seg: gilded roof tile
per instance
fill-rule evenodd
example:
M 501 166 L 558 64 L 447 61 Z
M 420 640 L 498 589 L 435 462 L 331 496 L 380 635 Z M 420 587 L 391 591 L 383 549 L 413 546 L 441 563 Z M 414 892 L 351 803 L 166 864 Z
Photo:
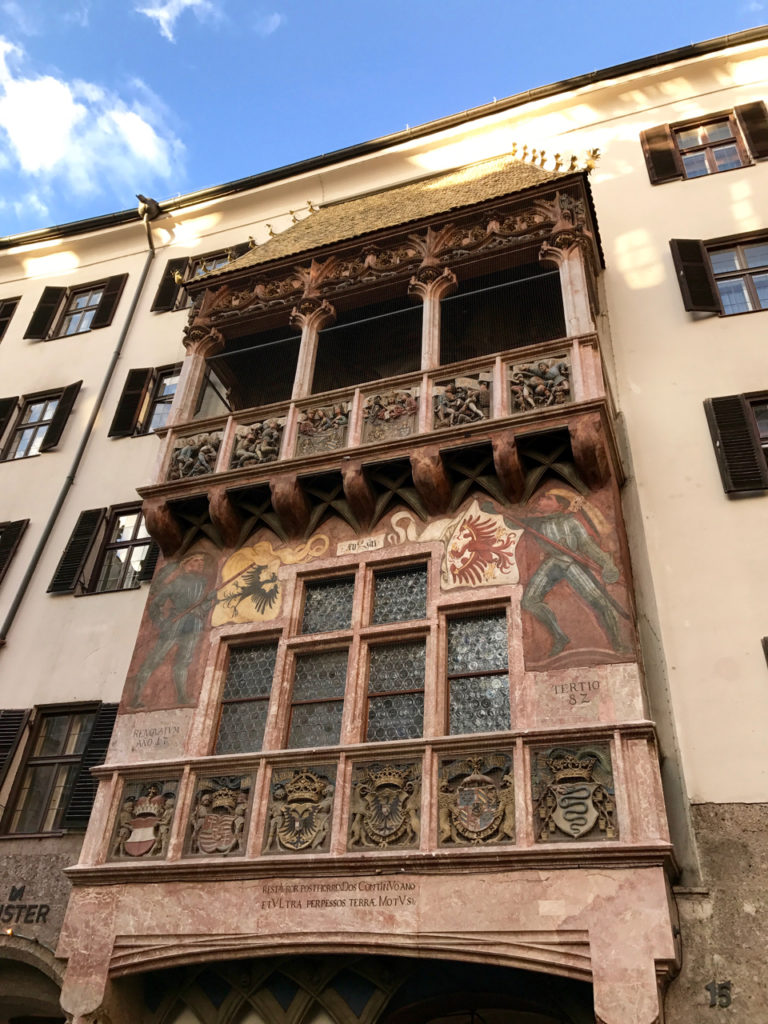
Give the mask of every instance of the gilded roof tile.
M 227 266 L 206 276 L 210 277 L 261 265 L 289 256 L 296 255 L 379 230 L 404 224 L 520 191 L 566 177 L 566 173 L 547 170 L 507 155 L 491 160 L 466 166 L 453 171 L 327 206 L 309 215 L 285 231 L 250 250 Z

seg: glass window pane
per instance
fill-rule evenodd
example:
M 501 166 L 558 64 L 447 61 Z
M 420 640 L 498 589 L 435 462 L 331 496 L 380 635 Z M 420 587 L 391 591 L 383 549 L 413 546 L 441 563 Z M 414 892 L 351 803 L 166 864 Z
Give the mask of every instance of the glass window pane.
M 148 432 L 159 430 L 166 425 L 171 407 L 171 403 L 159 403 L 154 406 L 148 428 Z
M 43 419 L 49 421 L 52 419 L 57 407 L 59 403 L 59 398 L 48 400 L 45 404 Z
M 48 797 L 53 785 L 57 768 L 56 764 L 36 767 L 27 768 L 11 823 L 10 831 L 32 833 L 40 831 L 40 827 L 45 814 Z
M 714 251 L 709 254 L 710 260 L 714 274 L 719 274 L 741 269 L 738 251 L 734 249 L 726 249 Z
M 215 754 L 234 753 L 243 753 L 261 750 L 269 705 L 267 698 L 222 705 L 222 709 L 218 736 L 215 750 Z
M 732 144 L 717 147 L 712 150 L 718 171 L 722 171 L 735 168 L 741 167 L 742 163 L 738 149 L 736 145 Z
M 354 587 L 354 577 L 345 578 L 306 584 L 304 612 L 301 633 L 325 632 L 349 628 L 351 624 Z
M 149 544 L 144 545 L 133 545 L 128 550 L 129 556 L 124 579 L 122 585 L 122 589 L 130 589 L 137 588 L 140 584 L 140 574 L 149 549 Z
M 768 439 L 768 402 L 755 403 L 751 406 L 758 428 L 761 439 Z
M 423 729 L 423 716 L 424 700 L 423 693 L 393 694 L 369 698 L 367 740 L 373 742 L 381 741 L 383 742 L 420 737 Z
M 725 120 L 706 125 L 704 128 L 705 137 L 707 142 L 711 143 L 720 141 L 724 139 L 731 138 L 733 135 L 729 121 Z
M 96 592 L 105 592 L 119 589 L 121 577 L 127 554 L 129 549 L 120 549 L 118 550 L 112 550 L 107 552 L 101 570 L 96 588 Z
M 747 267 L 752 268 L 756 268 L 768 266 L 768 243 L 760 243 L 758 244 L 748 245 L 743 247 L 745 262 Z
M 67 737 L 71 720 L 69 715 L 51 715 L 44 718 L 32 753 L 33 757 L 57 755 L 62 753 Z
M 375 573 L 373 624 L 390 622 L 424 618 L 426 613 L 427 579 L 427 565 L 421 565 L 395 570 Z
M 111 542 L 124 541 L 132 538 L 137 519 L 140 513 L 135 512 L 118 515 L 115 521 L 110 539 Z
M 758 295 L 759 304 L 761 309 L 768 309 L 768 274 L 761 274 L 752 276 L 752 280 Z
M 448 675 L 496 669 L 505 669 L 507 665 L 507 638 L 506 615 L 502 612 L 487 615 L 453 619 L 448 621 Z
M 303 655 L 296 659 L 293 695 L 293 701 L 335 698 L 343 698 L 346 680 L 348 649 L 337 650 Z
M 68 336 L 78 332 L 79 330 L 79 326 L 80 314 L 74 314 L 66 317 L 63 324 L 62 333 L 63 335 Z
M 159 384 L 157 393 L 159 397 L 169 397 L 174 395 L 177 388 L 180 377 L 180 372 L 173 372 L 175 373 L 162 375 Z
M 27 423 L 36 423 L 43 417 L 43 413 L 45 409 L 45 402 L 36 402 L 30 404 L 23 416 L 22 422 Z
M 698 126 L 693 128 L 677 132 L 676 135 L 678 146 L 681 150 L 686 149 L 700 144 L 702 140 L 701 137 L 701 130 Z
M 57 825 L 57 820 L 61 811 L 67 804 L 77 772 L 78 765 L 58 765 L 54 770 L 53 785 L 45 814 L 41 823 L 40 831 L 52 831 Z
M 72 716 L 72 724 L 67 741 L 64 753 L 70 755 L 83 753 L 85 749 L 96 716 L 92 714 L 79 714 Z
M 270 697 L 277 652 L 277 645 L 260 645 L 251 647 L 231 648 L 223 699 L 239 699 L 255 697 Z
M 31 428 L 22 431 L 17 437 L 15 444 L 11 451 L 11 458 L 25 458 L 30 451 L 37 432 L 35 428 Z
M 373 693 L 423 689 L 425 670 L 425 641 L 421 639 L 411 642 L 374 647 L 370 651 L 368 692 Z
M 509 686 L 507 675 L 493 675 L 491 676 L 474 676 L 470 678 L 456 678 L 450 680 L 450 717 L 449 730 L 451 735 L 460 734 L 509 730 L 510 724 Z
M 39 453 L 41 445 L 47 431 L 47 426 L 41 426 L 35 431 L 34 436 L 27 452 L 27 456 L 35 455 Z
M 86 307 L 88 304 L 90 293 L 80 293 L 73 296 L 68 307 L 69 310 L 80 310 Z
M 706 156 L 703 150 L 691 153 L 685 153 L 682 155 L 683 163 L 686 175 L 689 178 L 705 175 L 709 173 L 709 169 L 707 165 Z
M 343 705 L 343 701 L 321 702 L 293 706 L 288 747 L 303 747 L 326 746 L 338 744 L 340 735 Z
M 728 315 L 750 311 L 752 307 L 745 282 L 741 277 L 717 282 L 718 287 L 723 307 L 724 313 Z
M 79 332 L 84 332 L 90 329 L 91 322 L 95 314 L 95 309 L 88 309 L 81 316 L 80 323 L 78 329 Z

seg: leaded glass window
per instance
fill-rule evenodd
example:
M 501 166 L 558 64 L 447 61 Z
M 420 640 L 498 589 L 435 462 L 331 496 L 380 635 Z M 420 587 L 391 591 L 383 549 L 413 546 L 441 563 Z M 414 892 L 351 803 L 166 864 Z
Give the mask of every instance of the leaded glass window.
M 420 737 L 423 729 L 425 655 L 425 641 L 421 639 L 403 643 L 374 647 L 370 649 L 368 692 L 368 719 L 366 740 L 371 741 L 387 741 Z
M 296 656 L 288 747 L 308 747 L 336 745 L 340 738 L 344 694 L 346 682 L 348 652 L 346 648 Z
M 504 611 L 452 619 L 447 622 L 447 671 L 449 691 L 449 733 L 454 734 L 500 731 L 510 729 L 510 715 L 506 616 Z
M 305 587 L 304 610 L 301 633 L 327 632 L 351 628 L 354 588 L 354 577 L 343 578 L 307 583 Z
M 373 623 L 375 624 L 424 618 L 426 614 L 427 581 L 427 565 L 418 565 L 399 569 L 379 572 L 375 574 L 374 594 Z
M 263 644 L 256 646 L 231 648 L 222 705 L 219 732 L 215 750 L 215 754 L 236 753 L 261 750 L 263 741 L 277 652 L 277 644 Z

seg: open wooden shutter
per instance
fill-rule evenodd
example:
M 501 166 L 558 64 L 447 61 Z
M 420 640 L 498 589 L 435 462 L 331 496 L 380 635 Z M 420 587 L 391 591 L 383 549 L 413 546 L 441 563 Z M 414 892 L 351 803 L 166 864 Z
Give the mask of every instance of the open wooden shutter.
M 704 405 L 724 489 L 727 494 L 752 493 L 768 489 L 768 464 L 761 448 L 752 411 L 743 394 L 706 399 Z
M 105 284 L 103 293 L 97 309 L 91 321 L 90 327 L 92 330 L 108 326 L 112 321 L 128 275 L 124 274 L 109 278 Z
M 79 381 L 64 389 L 50 424 L 40 445 L 40 452 L 46 452 L 52 450 L 59 442 L 65 426 L 83 381 Z
M 0 301 L 0 339 L 2 339 L 19 302 L 18 297 L 6 300 Z
M 768 111 L 764 102 L 760 101 L 736 107 L 734 112 L 738 120 L 753 159 L 761 159 L 768 158 Z
M 42 340 L 47 336 L 51 328 L 58 309 L 66 292 L 66 288 L 56 287 L 46 287 L 32 317 L 24 335 L 25 339 Z
M 82 511 L 63 553 L 47 591 L 49 593 L 70 593 L 74 592 L 81 577 L 91 550 L 106 519 L 106 508 Z
M 687 239 L 673 239 L 669 241 L 685 310 L 721 313 L 719 296 L 706 249 L 702 241 Z
M 152 368 L 131 369 L 127 375 L 120 399 L 108 433 L 108 437 L 122 437 L 131 436 L 137 427 L 140 415 L 148 392 L 152 384 L 154 372 Z
M 150 544 L 139 574 L 139 582 L 147 582 L 152 580 L 159 556 L 160 550 L 156 541 L 152 540 Z
M 155 312 L 172 310 L 177 302 L 179 288 L 174 279 L 175 272 L 183 274 L 188 264 L 188 258 L 184 258 L 172 259 L 167 262 L 166 268 L 155 296 L 150 311 Z
M 246 243 L 241 243 L 234 246 L 230 247 L 231 258 L 233 262 L 249 251 L 250 245 L 247 241 Z
M 3 783 L 12 759 L 14 751 L 22 735 L 24 726 L 29 714 L 29 710 L 18 709 L 0 711 L 0 786 Z
M 8 424 L 18 408 L 19 396 L 15 396 L 0 399 L 0 439 L 7 428 Z
M 97 780 L 92 777 L 90 770 L 104 763 L 112 734 L 118 708 L 118 704 L 100 704 L 95 721 L 78 769 L 65 813 L 62 822 L 64 828 L 83 828 L 87 827 L 98 785 Z
M 641 133 L 641 142 L 651 183 L 656 184 L 683 178 L 683 170 L 682 161 L 673 134 L 669 125 L 665 124 L 653 128 Z
M 20 542 L 22 536 L 29 522 L 28 519 L 4 523 L 0 525 L 0 581 L 2 581 L 8 566 Z

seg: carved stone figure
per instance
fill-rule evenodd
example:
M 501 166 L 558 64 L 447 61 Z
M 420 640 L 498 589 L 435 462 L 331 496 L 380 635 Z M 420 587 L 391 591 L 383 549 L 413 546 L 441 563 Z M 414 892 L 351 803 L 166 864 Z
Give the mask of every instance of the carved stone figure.
M 231 460 L 231 469 L 257 466 L 278 460 L 283 430 L 285 421 L 272 418 L 243 427 L 238 428 Z
M 126 857 L 138 858 L 149 856 L 166 857 L 176 805 L 175 787 L 179 780 L 173 780 L 131 783 L 127 785 L 116 827 L 112 848 L 112 858 Z
M 274 769 L 264 852 L 295 852 L 327 849 L 330 837 L 334 793 L 333 776 L 334 769 L 330 766 L 320 766 L 316 768 Z
M 332 406 L 318 407 L 302 411 L 299 419 L 296 452 L 297 456 L 307 455 L 340 449 L 346 445 L 349 417 L 349 402 L 343 402 Z
M 482 376 L 456 378 L 452 381 L 435 386 L 433 422 L 435 429 L 454 427 L 485 420 L 490 417 L 491 402 L 489 381 Z
M 222 437 L 220 433 L 204 433 L 178 439 L 172 452 L 168 476 L 169 481 L 194 477 L 214 473 Z
M 190 852 L 194 854 L 223 855 L 244 853 L 244 834 L 251 784 L 251 777 L 220 778 L 200 778 L 190 821 L 191 835 L 189 845 Z
M 523 364 L 510 366 L 510 379 L 511 408 L 513 412 L 526 412 L 532 409 L 565 404 L 571 400 L 570 367 L 566 358 L 562 356 L 539 361 L 534 364 Z
M 515 840 L 514 784 L 511 755 L 504 753 L 488 753 L 451 761 L 444 761 L 441 768 L 438 798 L 438 839 L 441 845 L 479 845 Z
M 411 388 L 366 397 L 363 409 L 363 443 L 371 443 L 409 436 L 417 431 L 419 402 L 417 388 Z
M 615 839 L 618 833 L 615 818 L 615 804 L 610 756 L 607 745 L 598 744 L 588 749 L 554 748 L 538 751 L 533 761 L 534 819 L 536 836 L 538 842 L 568 839 Z
M 348 836 L 349 849 L 361 847 L 417 846 L 420 830 L 420 766 L 415 763 L 405 764 L 389 762 L 379 762 L 355 767 L 350 807 L 350 826 Z

